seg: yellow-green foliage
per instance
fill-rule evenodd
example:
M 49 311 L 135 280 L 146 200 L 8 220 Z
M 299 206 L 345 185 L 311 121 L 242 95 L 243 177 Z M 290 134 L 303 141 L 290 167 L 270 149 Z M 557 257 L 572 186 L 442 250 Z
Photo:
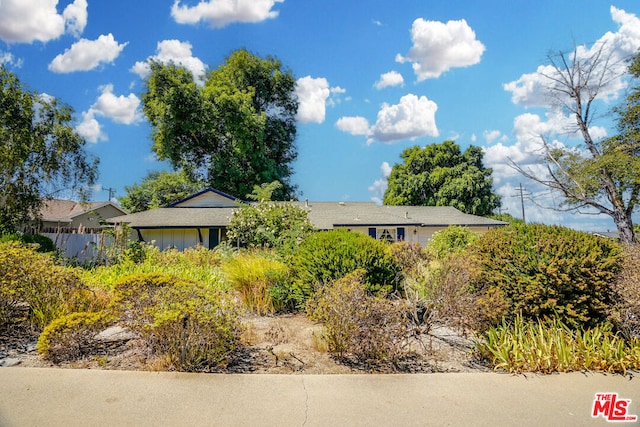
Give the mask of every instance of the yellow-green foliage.
M 439 259 L 443 259 L 453 254 L 460 253 L 464 251 L 470 244 L 479 239 L 479 235 L 466 227 L 454 226 L 449 226 L 448 228 L 438 231 L 433 235 L 426 248 L 427 253 L 431 255 L 432 258 Z
M 503 369 L 511 373 L 532 372 L 550 373 L 586 370 L 624 373 L 628 370 L 640 368 L 640 340 L 636 339 L 626 342 L 622 337 L 615 334 L 610 325 L 601 325 L 583 330 L 572 330 L 557 318 L 528 322 L 518 315 L 512 323 L 505 322 L 501 325 L 490 329 L 483 334 L 483 340 L 477 347 L 481 356 L 489 360 L 496 369 Z
M 520 312 L 527 319 L 534 319 L 558 315 L 562 321 L 574 327 L 585 326 L 594 326 L 606 319 L 613 295 L 611 285 L 620 267 L 621 247 L 611 240 L 557 226 L 513 224 L 489 232 L 469 247 L 469 258 L 477 261 L 479 270 L 472 283 L 479 297 L 479 304 L 490 316 L 489 323 L 499 321 L 504 316 L 511 320 Z
M 21 307 L 28 307 L 27 320 L 36 328 L 41 329 L 57 317 L 77 311 L 99 308 L 101 303 L 96 297 L 82 282 L 76 269 L 56 265 L 50 254 L 39 253 L 32 247 L 16 242 L 0 243 L 0 324 L 13 321 L 15 316 L 19 312 Z
M 100 266 L 84 271 L 83 278 L 85 282 L 96 288 L 111 289 L 115 283 L 124 277 L 133 274 L 162 273 L 172 275 L 199 282 L 209 286 L 218 288 L 223 287 L 225 283 L 220 277 L 219 266 L 221 257 L 220 253 L 204 248 L 187 249 L 183 252 L 173 249 L 160 251 L 155 247 L 145 245 L 143 261 L 137 262 L 125 257 L 122 261 L 111 266 Z
M 94 350 L 95 344 L 94 336 L 108 326 L 109 322 L 114 319 L 111 315 L 105 312 L 76 312 L 58 318 L 45 327 L 43 331 L 40 335 L 36 346 L 37 350 L 43 357 L 56 363 L 67 361 L 76 360 L 90 353 Z
M 232 286 L 240 295 L 241 300 L 249 311 L 258 314 L 270 314 L 282 308 L 274 299 L 272 290 L 289 279 L 289 269 L 282 261 L 265 257 L 270 255 L 266 252 L 243 252 L 226 260 L 222 266 L 226 278 Z
M 403 346 L 411 331 L 407 305 L 403 302 L 390 300 L 369 295 L 363 284 L 365 270 L 359 269 L 321 288 L 307 301 L 307 315 L 312 319 L 322 323 L 326 329 L 324 337 L 330 352 L 342 357 L 352 356 L 367 367 L 377 367 L 385 364 L 392 365 L 407 354 Z
M 240 324 L 237 310 L 235 305 L 228 295 L 204 284 L 161 273 L 150 273 L 133 275 L 122 278 L 114 286 L 113 312 L 130 328 L 139 332 L 153 354 L 159 357 L 166 357 L 175 369 L 184 371 L 207 370 L 222 362 L 237 345 L 240 337 Z

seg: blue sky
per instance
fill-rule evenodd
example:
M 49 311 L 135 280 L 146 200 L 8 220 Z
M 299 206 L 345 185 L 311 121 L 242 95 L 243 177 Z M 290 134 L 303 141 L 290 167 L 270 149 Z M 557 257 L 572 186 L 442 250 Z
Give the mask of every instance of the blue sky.
M 517 188 L 521 182 L 526 191 L 525 209 L 528 221 L 559 223 L 583 229 L 614 229 L 608 217 L 563 214 L 544 208 L 561 202 L 508 167 L 508 158 L 536 169 L 540 134 L 551 135 L 567 121 L 535 101 L 540 88 L 539 67 L 546 64 L 547 53 L 580 47 L 586 51 L 602 43 L 619 58 L 630 55 L 640 48 L 640 4 L 635 0 L 602 1 L 598 0 L 487 0 L 394 0 L 313 1 L 277 0 L 106 0 L 0 0 L 0 60 L 33 90 L 55 96 L 74 108 L 76 129 L 87 139 L 88 150 L 101 159 L 99 183 L 93 194 L 93 200 L 107 200 L 107 188 L 114 188 L 116 198 L 125 195 L 125 186 L 139 182 L 149 171 L 169 168 L 152 156 L 149 127 L 139 107 L 147 58 L 182 63 L 196 74 L 218 67 L 232 51 L 243 47 L 261 56 L 276 55 L 297 77 L 300 104 L 297 145 L 299 153 L 292 181 L 299 186 L 300 197 L 318 201 L 364 201 L 381 199 L 391 166 L 400 161 L 400 153 L 408 147 L 454 140 L 464 149 L 472 144 L 485 148 L 485 164 L 494 168 L 494 183 L 507 213 L 520 217 L 521 211 Z M 599 108 L 605 113 L 622 95 L 625 85 L 620 83 Z M 597 135 L 612 135 L 611 124 L 604 119 L 597 124 Z M 565 135 L 557 143 L 572 145 L 579 141 Z

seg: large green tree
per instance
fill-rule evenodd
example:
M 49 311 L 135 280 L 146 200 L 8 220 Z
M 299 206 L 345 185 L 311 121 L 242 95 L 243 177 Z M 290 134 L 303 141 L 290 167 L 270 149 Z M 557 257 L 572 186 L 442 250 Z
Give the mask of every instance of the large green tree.
M 0 230 L 12 231 L 29 220 L 38 218 L 40 208 L 44 200 L 55 196 L 61 192 L 82 192 L 97 179 L 97 167 L 98 161 L 85 151 L 85 140 L 76 133 L 71 125 L 73 112 L 71 108 L 50 96 L 31 91 L 11 72 L 4 66 L 0 64 Z
M 139 185 L 138 183 L 124 187 L 127 193 L 125 197 L 120 198 L 120 203 L 128 212 L 133 213 L 155 208 L 163 207 L 183 199 L 203 189 L 205 184 L 198 182 L 194 182 L 189 179 L 184 171 L 171 172 L 167 171 L 154 171 L 148 173 Z
M 637 83 L 640 76 L 640 52 L 633 57 L 627 70 L 632 82 L 624 102 L 613 110 L 617 117 L 617 135 L 599 140 L 592 136 L 595 107 L 594 103 L 607 94 L 611 86 L 618 84 L 623 73 L 618 72 L 619 67 L 603 45 L 588 56 L 580 55 L 577 48 L 570 56 L 562 53 L 549 57 L 552 71 L 542 75 L 548 79 L 548 91 L 562 111 L 575 120 L 577 134 L 581 137 L 583 143 L 579 150 L 574 147 L 565 147 L 554 143 L 549 135 L 541 137 L 545 152 L 542 160 L 547 165 L 548 177 L 517 167 L 525 176 L 560 193 L 565 198 L 559 209 L 578 211 L 585 207 L 610 216 L 616 224 L 622 243 L 635 243 L 632 215 L 636 209 L 640 195 L 640 87 Z
M 279 180 L 283 185 L 274 194 L 274 199 L 283 200 L 295 197 L 295 188 L 290 182 L 292 163 L 298 155 L 295 146 L 296 127 L 295 118 L 299 104 L 295 95 L 296 82 L 291 72 L 274 57 L 261 58 L 243 49 L 233 52 L 220 67 L 209 72 L 202 85 L 187 70 L 174 64 L 151 63 L 151 74 L 142 97 L 144 111 L 152 126 L 153 149 L 159 158 L 169 160 L 174 167 L 184 169 L 192 180 L 205 182 L 210 186 L 237 197 L 242 197 L 251 192 L 254 186 Z
M 492 191 L 492 168 L 484 168 L 482 148 L 472 145 L 463 152 L 454 141 L 446 141 L 441 144 L 428 145 L 423 148 L 416 146 L 405 149 L 401 155 L 403 163 L 394 165 L 388 179 L 388 185 L 383 201 L 385 205 L 444 206 L 452 206 L 466 213 L 484 216 L 488 215 L 500 205 L 500 197 Z

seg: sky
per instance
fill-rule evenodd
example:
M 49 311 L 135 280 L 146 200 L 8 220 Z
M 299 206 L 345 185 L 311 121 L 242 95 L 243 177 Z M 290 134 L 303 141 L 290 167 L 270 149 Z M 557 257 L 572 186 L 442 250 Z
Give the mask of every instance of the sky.
M 104 202 L 112 194 L 116 200 L 126 194 L 125 187 L 138 183 L 151 171 L 171 169 L 153 155 L 150 127 L 143 114 L 140 99 L 150 59 L 184 65 L 197 77 L 219 66 L 234 51 L 242 47 L 257 55 L 278 57 L 297 79 L 298 114 L 297 157 L 291 182 L 298 186 L 299 198 L 315 201 L 381 201 L 392 165 L 402 162 L 400 155 L 406 148 L 453 140 L 464 150 L 470 145 L 483 147 L 485 166 L 493 168 L 494 191 L 502 196 L 502 212 L 521 218 L 523 205 L 527 222 L 558 224 L 586 230 L 610 231 L 616 228 L 608 216 L 555 212 L 562 200 L 510 168 L 510 160 L 538 174 L 541 136 L 552 137 L 553 143 L 576 147 L 581 141 L 565 131 L 571 119 L 552 109 L 541 95 L 549 53 L 578 51 L 586 54 L 601 46 L 619 62 L 640 49 L 640 3 L 636 0 L 393 0 L 101 0 L 0 0 L 0 61 L 32 90 L 55 97 L 74 108 L 74 128 L 87 142 L 87 150 L 100 159 L 99 179 L 91 199 Z M 619 79 L 597 102 L 599 115 L 592 125 L 592 134 L 600 138 L 616 134 L 609 110 L 623 99 L 628 82 Z

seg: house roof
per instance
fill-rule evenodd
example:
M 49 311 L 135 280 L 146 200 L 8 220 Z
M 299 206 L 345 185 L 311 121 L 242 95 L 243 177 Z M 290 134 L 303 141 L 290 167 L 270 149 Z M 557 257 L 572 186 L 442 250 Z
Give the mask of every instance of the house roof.
M 40 210 L 40 216 L 43 221 L 67 223 L 72 221 L 72 219 L 87 212 L 96 210 L 109 205 L 124 213 L 124 210 L 111 202 L 78 202 L 70 200 L 54 199 L 45 200 Z
M 468 226 L 496 226 L 507 225 L 503 222 L 478 216 L 466 214 L 452 207 L 400 206 L 379 206 L 372 202 L 279 202 L 283 203 L 293 203 L 308 211 L 311 223 L 318 229 L 329 229 L 342 226 L 447 226 L 451 225 Z M 117 223 L 122 222 L 128 223 L 132 228 L 164 228 L 223 227 L 228 225 L 235 207 L 169 207 L 156 209 L 118 217 L 110 218 L 109 222 Z

